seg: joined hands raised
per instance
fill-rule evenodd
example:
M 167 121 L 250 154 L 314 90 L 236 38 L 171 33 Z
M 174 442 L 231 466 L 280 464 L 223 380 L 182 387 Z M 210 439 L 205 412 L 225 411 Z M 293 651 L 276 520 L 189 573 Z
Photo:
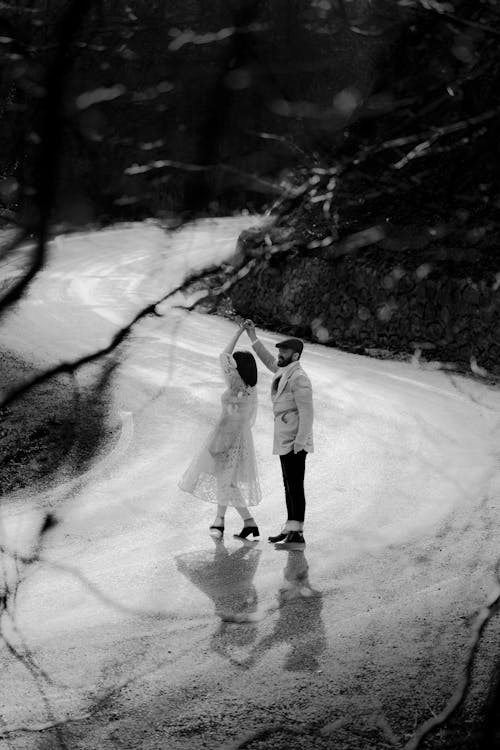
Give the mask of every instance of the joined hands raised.
M 241 326 L 247 333 L 249 337 L 252 342 L 256 341 L 257 338 L 255 330 L 255 325 L 251 319 L 245 319 L 241 325 Z

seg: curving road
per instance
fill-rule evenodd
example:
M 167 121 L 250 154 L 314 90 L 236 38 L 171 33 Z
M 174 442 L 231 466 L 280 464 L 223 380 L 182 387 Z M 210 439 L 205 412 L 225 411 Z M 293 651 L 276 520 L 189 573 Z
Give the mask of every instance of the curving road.
M 228 515 L 226 544 L 216 546 L 206 534 L 212 511 L 176 489 L 178 476 L 217 415 L 221 381 L 216 358 L 234 329 L 230 321 L 184 311 L 163 305 L 163 317 L 141 320 L 127 344 L 120 348 L 108 400 L 109 420 L 120 424 L 119 436 L 98 455 L 92 468 L 42 496 L 20 493 L 17 512 L 4 503 L 0 514 L 4 581 L 18 593 L 1 620 L 2 632 L 16 652 L 2 651 L 0 748 L 180 748 L 230 747 L 263 731 L 260 747 L 339 748 L 403 746 L 426 719 L 442 710 L 461 679 L 477 611 L 495 590 L 494 566 L 498 552 L 500 399 L 497 391 L 475 381 L 403 363 L 372 360 L 309 344 L 302 360 L 314 384 L 317 452 L 308 458 L 307 489 L 308 507 L 305 554 L 276 552 L 266 542 L 245 546 L 230 537 L 240 522 Z M 195 223 L 169 235 L 151 223 L 58 238 L 51 247 L 50 262 L 2 327 L 3 345 L 45 367 L 106 345 L 117 328 L 181 281 L 187 271 L 230 257 L 238 231 L 255 220 L 247 217 Z M 270 455 L 272 427 L 268 372 L 261 370 L 255 437 L 264 499 L 255 513 L 264 534 L 278 529 L 284 511 L 278 460 Z M 497 633 L 492 622 L 480 650 L 462 721 L 474 719 L 483 699 L 491 666 L 489 648 Z M 48 508 L 58 518 L 37 550 L 39 529 Z M 275 333 L 260 333 L 269 346 L 278 341 Z M 82 385 L 91 384 L 93 372 L 79 373 Z M 16 261 L 3 274 L 15 273 Z

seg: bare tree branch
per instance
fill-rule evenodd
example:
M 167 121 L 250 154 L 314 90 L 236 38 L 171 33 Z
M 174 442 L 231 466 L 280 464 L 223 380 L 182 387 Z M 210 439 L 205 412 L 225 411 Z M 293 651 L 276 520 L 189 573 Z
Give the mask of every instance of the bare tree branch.
M 30 725 L 10 726 L 5 725 L 0 731 L 0 739 L 8 738 L 9 736 L 24 733 L 40 733 L 51 729 L 60 728 L 66 725 L 87 719 L 93 715 L 90 711 L 76 716 L 72 716 L 57 720 Z
M 63 362 L 41 373 L 30 379 L 23 384 L 4 391 L 3 397 L 0 401 L 0 408 L 4 408 L 29 391 L 35 386 L 45 382 L 54 376 L 64 373 L 72 374 L 77 370 L 85 365 L 92 363 L 113 352 L 119 345 L 125 341 L 138 322 L 150 315 L 159 315 L 157 307 L 179 293 L 184 291 L 197 281 L 205 278 L 209 269 L 204 269 L 189 276 L 179 285 L 164 295 L 140 310 L 128 324 L 118 330 L 112 338 L 109 344 L 91 353 L 73 361 Z
M 438 9 L 434 6 L 430 5 L 427 3 L 424 5 L 417 0 L 417 2 L 415 6 L 417 10 L 423 13 L 433 13 L 445 18 L 456 24 L 479 30 L 496 38 L 500 37 L 500 31 L 492 26 L 464 18 L 456 14 L 447 11 L 443 8 Z
M 482 635 L 486 626 L 491 619 L 500 609 L 500 579 L 497 565 L 495 586 L 489 599 L 479 610 L 472 627 L 470 648 L 465 663 L 461 680 L 444 708 L 438 714 L 433 716 L 421 725 L 410 740 L 404 745 L 403 750 L 418 750 L 422 742 L 431 732 L 440 727 L 456 712 L 463 702 L 471 686 L 472 671 Z

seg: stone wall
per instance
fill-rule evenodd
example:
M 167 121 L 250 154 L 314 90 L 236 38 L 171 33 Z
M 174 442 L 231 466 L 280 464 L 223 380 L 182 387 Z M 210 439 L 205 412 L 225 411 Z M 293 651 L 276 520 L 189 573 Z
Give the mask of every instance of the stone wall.
M 500 273 L 484 268 L 495 264 L 450 260 L 447 253 L 433 251 L 394 253 L 374 246 L 354 254 L 334 258 L 327 248 L 312 255 L 281 256 L 258 260 L 251 272 L 238 282 L 231 294 L 234 309 L 245 317 L 252 317 L 258 324 L 287 333 L 294 333 L 312 341 L 356 351 L 378 349 L 396 353 L 420 353 L 425 358 L 459 365 L 468 368 L 475 363 L 493 373 L 500 373 Z

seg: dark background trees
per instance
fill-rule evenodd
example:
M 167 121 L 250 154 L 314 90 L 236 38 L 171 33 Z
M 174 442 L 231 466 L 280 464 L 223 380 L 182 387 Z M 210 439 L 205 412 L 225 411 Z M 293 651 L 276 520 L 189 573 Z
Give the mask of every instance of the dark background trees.
M 0 19 L 2 70 L 0 85 L 0 207 L 4 218 L 30 225 L 36 220 L 37 200 L 54 185 L 53 220 L 70 226 L 148 216 L 195 215 L 274 207 L 289 224 L 308 227 L 308 240 L 338 238 L 383 220 L 388 234 L 415 248 L 437 239 L 468 250 L 493 246 L 499 219 L 498 160 L 500 13 L 494 0 L 287 0 L 233 0 L 229 2 L 146 2 L 139 0 L 107 2 L 47 0 L 36 4 L 27 1 L 3 4 Z M 76 13 L 74 31 L 64 28 L 70 11 Z
M 249 204 L 257 209 L 280 194 L 282 172 L 309 158 L 316 148 L 328 150 L 339 141 L 344 124 L 371 89 L 377 74 L 377 61 L 388 40 L 385 27 L 375 34 L 351 30 L 344 6 L 303 0 L 275 3 L 253 0 L 211 3 L 122 1 L 89 4 L 74 39 L 70 41 L 64 80 L 64 103 L 59 113 L 64 133 L 57 146 L 62 152 L 57 216 L 70 223 L 96 218 L 136 217 L 184 209 L 196 212 L 234 210 Z M 32 3 L 5 4 L 1 20 L 3 65 L 0 96 L 3 104 L 1 164 L 3 208 L 28 207 L 37 153 L 45 147 L 38 132 L 47 106 L 47 77 L 63 39 L 61 25 L 67 3 L 50 0 L 34 7 Z M 372 17 L 371 5 L 358 2 L 345 4 L 359 9 L 363 22 Z M 341 90 L 352 90 L 340 107 L 331 104 Z M 387 27 L 400 21 L 392 12 Z
M 312 194 L 317 209 L 335 207 L 336 222 L 349 227 L 386 213 L 400 223 L 435 222 L 445 234 L 454 225 L 472 245 L 494 231 L 498 217 L 497 159 L 498 155 L 499 12 L 494 0 L 441 2 L 433 0 L 297 0 L 273 3 L 262 0 L 234 0 L 230 2 L 145 2 L 138 0 L 86 4 L 72 39 L 64 41 L 63 18 L 69 4 L 59 1 L 3 3 L 0 21 L 2 68 L 0 92 L 0 196 L 4 216 L 29 216 L 35 168 L 41 150 L 48 148 L 39 131 L 48 106 L 47 81 L 59 46 L 66 42 L 67 70 L 60 71 L 64 89 L 60 110 L 52 115 L 60 122 L 57 218 L 68 224 L 148 216 L 188 210 L 196 214 L 270 206 L 288 185 L 302 181 L 312 167 L 334 168 L 339 178 L 322 203 L 320 185 Z

